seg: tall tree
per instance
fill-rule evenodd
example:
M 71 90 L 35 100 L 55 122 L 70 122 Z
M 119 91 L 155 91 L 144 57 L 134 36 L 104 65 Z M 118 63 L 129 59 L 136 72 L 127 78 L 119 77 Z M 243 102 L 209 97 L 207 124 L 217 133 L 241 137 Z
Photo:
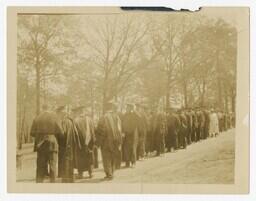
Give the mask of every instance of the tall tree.
M 105 104 L 112 99 L 117 97 L 119 93 L 121 93 L 127 84 L 141 67 L 142 66 L 136 65 L 136 53 L 140 47 L 144 45 L 143 40 L 147 32 L 148 26 L 140 20 L 136 20 L 139 16 L 136 15 L 131 17 L 126 15 L 122 16 L 105 16 L 99 19 L 87 19 L 86 24 L 90 26 L 90 30 L 84 30 L 80 36 L 83 45 L 87 48 L 90 60 L 98 70 L 99 74 L 99 78 L 102 94 L 102 107 L 104 113 Z
M 62 61 L 56 57 L 55 54 L 56 43 L 58 43 L 57 37 L 59 36 L 60 28 L 58 25 L 61 18 L 57 16 L 37 15 L 32 16 L 30 15 L 20 15 L 18 18 L 18 33 L 20 41 L 18 49 L 18 54 L 23 57 L 22 61 L 26 62 L 27 66 L 32 66 L 31 70 L 35 70 L 36 90 L 36 114 L 39 114 L 40 110 L 41 86 L 42 79 L 49 73 L 52 73 L 53 68 L 56 63 Z M 52 64 L 52 68 L 46 68 L 50 66 Z
M 152 38 L 154 47 L 158 52 L 163 62 L 163 70 L 166 74 L 166 103 L 165 107 L 169 109 L 170 99 L 170 90 L 174 84 L 175 80 L 175 76 L 177 67 L 178 57 L 178 53 L 177 48 L 180 41 L 181 26 L 180 26 L 182 21 L 182 17 L 178 15 L 167 15 L 160 19 L 162 20 L 155 20 L 151 34 L 152 34 Z
M 235 59 L 236 61 L 236 32 L 235 28 L 221 20 L 213 21 L 215 20 L 210 20 L 199 26 L 191 33 L 186 34 L 182 41 L 181 46 L 182 52 L 187 53 L 185 58 L 189 61 L 189 65 L 191 70 L 188 74 L 194 81 L 195 86 L 197 86 L 199 95 L 198 102 L 199 105 L 204 106 L 206 99 L 206 94 L 211 88 L 212 93 L 208 95 L 215 98 L 211 104 L 216 104 L 219 108 L 224 109 L 224 97 L 229 94 L 223 95 L 229 85 L 229 90 L 234 91 L 235 87 L 235 83 L 230 80 L 235 80 L 236 70 Z

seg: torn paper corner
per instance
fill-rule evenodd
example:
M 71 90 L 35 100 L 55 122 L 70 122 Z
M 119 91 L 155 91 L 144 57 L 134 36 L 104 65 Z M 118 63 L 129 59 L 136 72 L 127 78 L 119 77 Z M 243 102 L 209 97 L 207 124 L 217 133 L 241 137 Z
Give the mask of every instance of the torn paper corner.
M 177 4 L 168 6 L 165 7 L 171 8 L 177 11 L 184 11 L 182 10 L 190 11 L 194 11 L 192 12 L 197 11 L 198 11 L 202 8 L 200 6 L 190 5 L 182 5 Z

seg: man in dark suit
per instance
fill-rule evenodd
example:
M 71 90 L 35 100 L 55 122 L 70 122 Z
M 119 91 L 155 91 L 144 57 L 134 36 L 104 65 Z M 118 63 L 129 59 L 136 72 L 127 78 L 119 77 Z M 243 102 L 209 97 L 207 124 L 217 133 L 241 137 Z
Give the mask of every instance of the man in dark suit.
M 124 160 L 126 164 L 126 167 L 133 167 L 136 165 L 137 153 L 136 154 L 138 144 L 138 140 L 139 134 L 138 135 L 139 129 L 139 117 L 135 111 L 134 110 L 134 105 L 132 104 L 127 104 L 126 112 L 123 117 L 122 122 L 123 131 L 125 135 L 123 145 Z
M 184 109 L 181 109 L 179 112 L 180 127 L 179 132 L 179 147 L 183 147 L 181 148 L 186 149 L 187 145 L 187 119 L 185 114 Z
M 167 121 L 167 133 L 165 143 L 166 141 L 166 147 L 168 152 L 173 151 L 178 149 L 178 135 L 180 124 L 179 118 L 175 113 L 173 108 L 169 108 L 168 110 Z
M 36 182 L 38 183 L 43 182 L 44 178 L 46 176 L 48 169 L 48 165 L 50 170 L 50 182 L 55 182 L 58 152 L 58 144 L 57 139 L 60 139 L 63 134 L 60 126 L 58 122 L 58 119 L 55 113 L 48 111 L 48 107 L 44 104 L 42 108 L 43 109 L 42 113 L 37 116 L 34 120 L 31 129 L 31 136 L 35 138 L 34 151 L 38 152 L 37 153 L 37 159 Z
M 109 180 L 113 179 L 116 166 L 120 159 L 122 140 L 121 121 L 118 115 L 115 111 L 115 106 L 114 104 L 110 102 L 110 103 L 106 104 L 106 112 L 100 119 L 97 127 L 96 138 L 97 144 L 100 146 L 102 155 L 102 159 L 104 170 L 106 175 L 105 179 Z

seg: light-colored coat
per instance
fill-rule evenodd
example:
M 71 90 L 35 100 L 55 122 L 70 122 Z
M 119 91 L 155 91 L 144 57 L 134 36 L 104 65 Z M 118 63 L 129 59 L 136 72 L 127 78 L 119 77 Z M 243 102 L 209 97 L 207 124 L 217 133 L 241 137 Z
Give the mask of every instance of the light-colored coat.
M 216 113 L 212 113 L 211 115 L 210 113 L 210 121 L 209 132 L 211 136 L 214 134 L 215 134 L 219 133 L 219 124 L 218 117 Z

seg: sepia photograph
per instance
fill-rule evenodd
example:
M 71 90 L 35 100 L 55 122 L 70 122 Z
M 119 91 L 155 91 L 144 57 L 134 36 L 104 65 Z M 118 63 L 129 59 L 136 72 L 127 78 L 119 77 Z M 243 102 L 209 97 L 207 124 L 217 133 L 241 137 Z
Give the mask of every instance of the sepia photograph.
M 25 185 L 38 187 L 42 184 L 45 192 L 53 192 L 52 187 L 63 186 L 61 191 L 66 192 L 66 185 L 93 186 L 97 194 L 97 185 L 101 185 L 98 190 L 107 186 L 138 185 L 138 192 L 147 192 L 145 185 L 153 185 L 160 189 L 162 185 L 175 185 L 186 185 L 185 192 L 189 185 L 212 185 L 231 187 L 241 180 L 248 184 L 248 152 L 241 149 L 249 149 L 248 143 L 249 129 L 240 132 L 245 116 L 240 111 L 248 115 L 248 102 L 241 104 L 238 98 L 249 92 L 248 80 L 240 80 L 249 76 L 249 62 L 242 63 L 249 53 L 248 45 L 249 8 L 216 7 L 202 9 L 194 12 L 146 11 L 139 10 L 126 11 L 119 8 L 111 10 L 102 8 L 98 10 L 87 8 L 84 12 L 70 9 L 45 12 L 32 8 L 17 9 L 11 26 L 15 27 L 13 34 L 16 38 L 8 38 L 15 43 L 12 60 L 12 78 L 8 77 L 9 83 L 15 84 L 13 89 L 7 88 L 16 99 L 8 105 L 13 104 L 11 128 L 15 133 L 8 133 L 8 150 L 13 150 L 10 154 L 12 170 L 8 174 L 15 178 L 14 183 L 21 186 L 19 193 Z M 242 179 L 235 180 L 240 171 L 235 165 L 244 165 Z M 241 134 L 244 140 L 236 140 Z M 247 189 L 247 184 L 241 189 Z M 247 157 L 238 157 L 242 154 Z

